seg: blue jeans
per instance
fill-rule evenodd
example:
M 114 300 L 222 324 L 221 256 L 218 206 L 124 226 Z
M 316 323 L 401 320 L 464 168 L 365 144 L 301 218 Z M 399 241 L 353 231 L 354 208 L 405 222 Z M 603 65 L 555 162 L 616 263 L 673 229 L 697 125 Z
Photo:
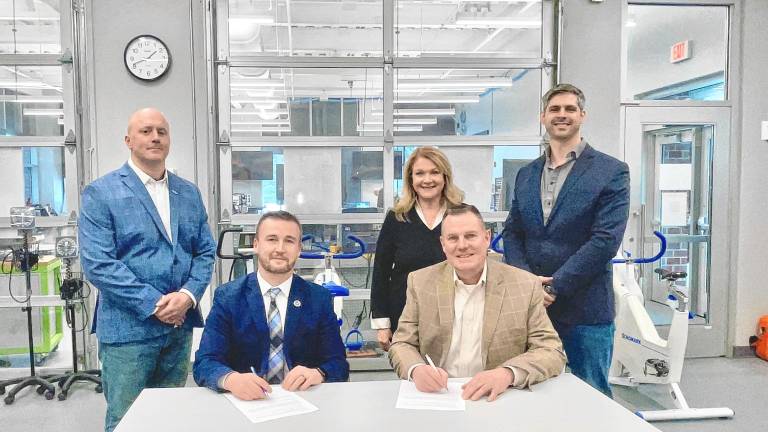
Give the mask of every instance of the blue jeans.
M 570 326 L 552 322 L 561 339 L 568 359 L 568 365 L 572 373 L 607 396 L 612 398 L 612 393 L 608 381 L 608 374 L 612 358 L 613 342 L 615 327 L 614 323 L 595 325 L 582 325 Z
M 189 329 L 174 328 L 171 332 L 163 336 L 135 342 L 107 344 L 99 342 L 99 356 L 102 366 L 102 384 L 107 406 L 105 422 L 105 432 L 112 432 L 128 409 L 144 388 L 171 387 L 185 387 L 188 374 L 192 335 Z

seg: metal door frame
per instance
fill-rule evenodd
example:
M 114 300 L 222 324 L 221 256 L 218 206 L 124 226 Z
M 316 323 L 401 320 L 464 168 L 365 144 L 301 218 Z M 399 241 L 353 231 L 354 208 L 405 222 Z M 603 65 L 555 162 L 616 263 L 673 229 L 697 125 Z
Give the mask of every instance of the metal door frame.
M 729 206 L 721 204 L 728 202 L 730 187 L 731 106 L 682 106 L 624 106 L 624 160 L 629 164 L 631 180 L 631 199 L 630 216 L 622 247 L 635 253 L 638 249 L 638 235 L 648 240 L 652 235 L 651 230 L 640 223 L 643 219 L 644 211 L 641 206 L 643 193 L 642 177 L 644 137 L 643 125 L 685 125 L 710 124 L 714 126 L 714 146 L 712 156 L 712 202 L 710 228 L 709 307 L 710 322 L 706 324 L 690 324 L 686 357 L 708 357 L 725 355 L 729 321 L 728 308 L 730 284 L 730 256 L 729 241 L 730 235 Z M 666 326 L 659 326 L 663 332 Z

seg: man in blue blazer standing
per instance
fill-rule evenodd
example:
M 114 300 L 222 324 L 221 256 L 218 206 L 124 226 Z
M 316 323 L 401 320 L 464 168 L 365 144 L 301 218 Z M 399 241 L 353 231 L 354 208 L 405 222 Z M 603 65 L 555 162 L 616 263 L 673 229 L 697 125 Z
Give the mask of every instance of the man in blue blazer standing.
M 195 185 L 167 171 L 165 163 L 170 147 L 169 123 L 161 112 L 153 108 L 146 108 L 135 112 L 130 118 L 125 141 L 131 152 L 129 160 L 120 168 L 92 182 L 83 191 L 80 217 L 78 222 L 82 265 L 87 278 L 99 290 L 93 327 L 98 338 L 104 394 L 107 402 L 105 431 L 112 431 L 144 387 L 184 387 L 188 375 L 193 327 L 202 327 L 202 319 L 197 305 L 211 279 L 215 248 L 200 193 Z
M 296 217 L 285 211 L 263 213 L 258 223 L 253 245 L 258 258 L 258 271 L 239 278 L 216 289 L 213 303 L 195 359 L 193 374 L 197 384 L 218 391 L 228 391 L 242 400 L 263 399 L 271 390 L 271 384 L 280 384 L 289 391 L 303 390 L 326 381 L 344 381 L 348 379 L 349 369 L 330 293 L 323 287 L 306 281 L 292 272 L 301 250 L 301 226 Z
M 584 95 L 580 89 L 568 84 L 559 84 L 544 94 L 540 119 L 549 136 L 549 144 L 543 155 L 520 170 L 516 178 L 514 198 L 503 231 L 505 261 L 509 264 L 529 271 L 539 276 L 545 288 L 545 301 L 550 319 L 561 338 L 573 373 L 606 395 L 611 396 L 608 373 L 612 355 L 615 311 L 612 284 L 611 260 L 620 246 L 628 218 L 629 200 L 629 173 L 627 164 L 594 149 L 581 137 L 580 128 L 586 115 Z

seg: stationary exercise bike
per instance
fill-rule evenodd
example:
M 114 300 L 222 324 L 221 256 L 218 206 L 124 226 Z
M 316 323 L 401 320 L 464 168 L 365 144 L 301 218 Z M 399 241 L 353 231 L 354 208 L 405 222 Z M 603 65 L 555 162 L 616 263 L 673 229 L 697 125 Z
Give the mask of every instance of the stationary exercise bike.
M 613 359 L 609 374 L 609 383 L 633 388 L 642 385 L 662 385 L 671 397 L 676 408 L 670 409 L 635 412 L 639 416 L 648 421 L 724 418 L 733 417 L 734 411 L 729 408 L 690 408 L 679 386 L 686 349 L 690 314 L 688 295 L 676 285 L 676 281 L 687 277 L 687 272 L 674 272 L 658 268 L 654 272 L 667 283 L 669 305 L 673 314 L 668 336 L 666 340 L 660 337 L 653 322 L 644 306 L 644 298 L 635 276 L 635 265 L 659 261 L 666 251 L 666 238 L 657 230 L 653 234 L 661 240 L 660 252 L 652 258 L 634 258 L 620 256 L 613 260 L 613 284 L 616 306 L 614 346 Z
M 305 235 L 302 239 L 302 241 L 312 240 L 314 245 L 319 247 L 319 252 L 304 251 L 299 255 L 303 259 L 320 259 L 324 260 L 324 269 L 315 276 L 314 283 L 324 287 L 332 294 L 334 305 L 334 311 L 336 314 L 339 326 L 343 325 L 343 298 L 350 295 L 349 288 L 342 285 L 341 279 L 333 264 L 333 259 L 352 259 L 360 257 L 365 253 L 366 249 L 365 243 L 360 239 L 352 234 L 347 237 L 359 246 L 359 250 L 352 253 L 339 253 L 342 249 L 337 245 L 333 245 L 328 248 L 315 244 L 313 236 L 309 235 Z M 358 351 L 364 346 L 364 340 L 362 334 L 359 329 L 354 326 L 347 334 L 345 338 L 345 346 L 351 351 Z

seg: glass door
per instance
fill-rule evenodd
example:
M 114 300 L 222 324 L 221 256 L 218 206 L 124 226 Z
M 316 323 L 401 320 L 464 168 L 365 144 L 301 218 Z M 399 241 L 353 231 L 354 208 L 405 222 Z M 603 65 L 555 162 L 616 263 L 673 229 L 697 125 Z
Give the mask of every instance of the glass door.
M 686 272 L 688 277 L 677 282 L 678 288 L 689 296 L 692 315 L 689 331 L 688 356 L 724 356 L 727 319 L 728 264 L 727 233 L 727 205 L 713 207 L 712 203 L 727 203 L 729 179 L 728 158 L 730 130 L 730 107 L 627 107 L 625 114 L 625 158 L 630 166 L 632 187 L 631 214 L 624 245 L 635 256 L 653 256 L 659 251 L 659 242 L 652 231 L 660 231 L 667 238 L 667 251 L 660 261 L 644 265 L 639 271 L 640 284 L 645 296 L 645 305 L 655 323 L 663 328 L 670 324 L 672 313 L 667 304 L 667 286 L 652 272 L 657 268 Z

